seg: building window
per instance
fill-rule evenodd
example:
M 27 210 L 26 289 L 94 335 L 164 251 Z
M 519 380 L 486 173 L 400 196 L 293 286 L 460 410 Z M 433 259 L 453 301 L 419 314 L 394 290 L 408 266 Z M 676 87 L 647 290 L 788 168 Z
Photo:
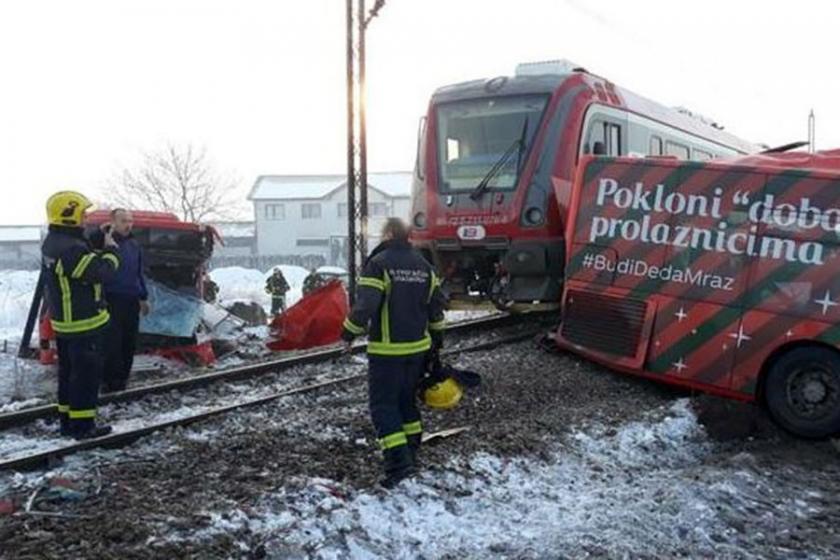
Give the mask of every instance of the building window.
M 389 216 L 389 205 L 386 203 L 369 203 L 369 210 L 368 215 L 372 217 L 385 217 Z M 337 209 L 337 214 L 339 218 L 347 218 L 347 203 L 339 203 Z
M 285 220 L 285 208 L 284 204 L 265 204 L 264 209 L 264 218 L 267 220 Z
M 325 238 L 304 238 L 295 240 L 298 247 L 324 247 L 329 246 L 329 240 Z
M 321 219 L 321 203 L 303 203 L 301 206 L 301 213 L 302 219 Z
M 670 141 L 666 141 L 666 151 L 667 155 L 675 156 L 679 159 L 684 160 L 689 160 L 689 149 L 687 146 Z
M 653 136 L 650 138 L 649 155 L 659 156 L 663 154 L 662 149 L 662 139 L 657 136 Z

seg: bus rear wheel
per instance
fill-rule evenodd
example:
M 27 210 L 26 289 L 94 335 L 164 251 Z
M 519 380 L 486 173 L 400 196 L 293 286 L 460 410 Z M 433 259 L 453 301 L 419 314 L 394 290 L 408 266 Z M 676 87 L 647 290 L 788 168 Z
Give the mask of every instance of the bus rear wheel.
M 808 438 L 822 438 L 840 432 L 840 355 L 833 350 L 821 347 L 801 347 L 792 350 L 778 358 L 768 372 L 765 387 L 766 402 L 770 413 L 779 425 L 796 435 Z

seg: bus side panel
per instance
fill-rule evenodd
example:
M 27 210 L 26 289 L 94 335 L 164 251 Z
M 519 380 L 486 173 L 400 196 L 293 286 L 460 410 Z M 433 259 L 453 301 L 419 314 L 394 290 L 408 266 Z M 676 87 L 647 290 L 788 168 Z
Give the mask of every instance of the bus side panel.
M 800 170 L 769 175 L 763 196 L 755 202 L 753 212 L 760 221 L 760 239 L 755 251 L 760 254 L 755 263 L 755 270 L 751 280 L 750 295 L 745 307 L 820 321 L 831 325 L 840 324 L 840 253 L 840 181 L 807 177 Z
M 840 342 L 840 250 L 840 180 L 815 176 L 803 171 L 792 170 L 768 175 L 762 196 L 752 201 L 753 215 L 760 225 L 760 233 L 745 303 L 748 310 L 744 315 L 743 343 L 737 353 L 732 389 L 752 395 L 757 388 L 758 376 L 768 357 L 781 346 L 795 342 L 817 341 L 836 347 Z
M 745 395 L 754 396 L 758 387 L 759 376 L 771 355 L 783 346 L 803 342 L 807 343 L 817 340 L 836 346 L 838 341 L 831 331 L 837 332 L 836 328 L 821 322 L 804 320 L 797 317 L 769 312 L 752 310 L 745 313 L 743 318 L 742 345 L 736 349 L 736 361 L 732 378 L 732 389 Z
M 728 308 L 719 304 L 661 297 L 652 339 L 645 369 L 653 374 L 676 379 L 690 381 L 695 384 L 726 389 L 730 388 L 730 375 L 735 357 L 736 341 L 731 338 L 732 334 Z

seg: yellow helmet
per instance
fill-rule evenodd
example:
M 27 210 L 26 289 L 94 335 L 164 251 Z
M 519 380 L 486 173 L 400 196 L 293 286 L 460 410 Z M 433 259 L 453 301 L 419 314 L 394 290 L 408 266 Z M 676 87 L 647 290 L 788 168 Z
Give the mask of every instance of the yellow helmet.
M 450 377 L 436 384 L 423 392 L 423 400 L 429 407 L 439 409 L 449 409 L 455 407 L 459 402 L 463 395 L 463 390 L 458 382 Z
M 94 205 L 93 203 L 82 194 L 74 191 L 60 191 L 49 198 L 46 204 L 48 223 L 52 225 L 74 226 L 81 227 L 85 211 Z

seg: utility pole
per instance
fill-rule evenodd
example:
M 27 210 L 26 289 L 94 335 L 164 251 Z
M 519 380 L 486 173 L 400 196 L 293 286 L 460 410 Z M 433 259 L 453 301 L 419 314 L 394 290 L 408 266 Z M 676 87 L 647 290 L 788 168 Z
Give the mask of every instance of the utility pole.
M 367 256 L 368 220 L 367 143 L 366 134 L 365 48 L 365 36 L 368 25 L 385 4 L 385 0 L 375 0 L 373 8 L 367 14 L 365 8 L 365 0 L 356 0 L 356 9 L 354 10 L 354 0 L 346 0 L 347 38 L 346 44 L 347 54 L 346 64 L 347 80 L 347 205 L 348 235 L 347 260 L 349 280 L 350 304 L 354 304 L 358 271 Z M 356 12 L 356 18 L 354 23 L 354 11 Z M 355 197 L 357 188 L 359 196 Z

